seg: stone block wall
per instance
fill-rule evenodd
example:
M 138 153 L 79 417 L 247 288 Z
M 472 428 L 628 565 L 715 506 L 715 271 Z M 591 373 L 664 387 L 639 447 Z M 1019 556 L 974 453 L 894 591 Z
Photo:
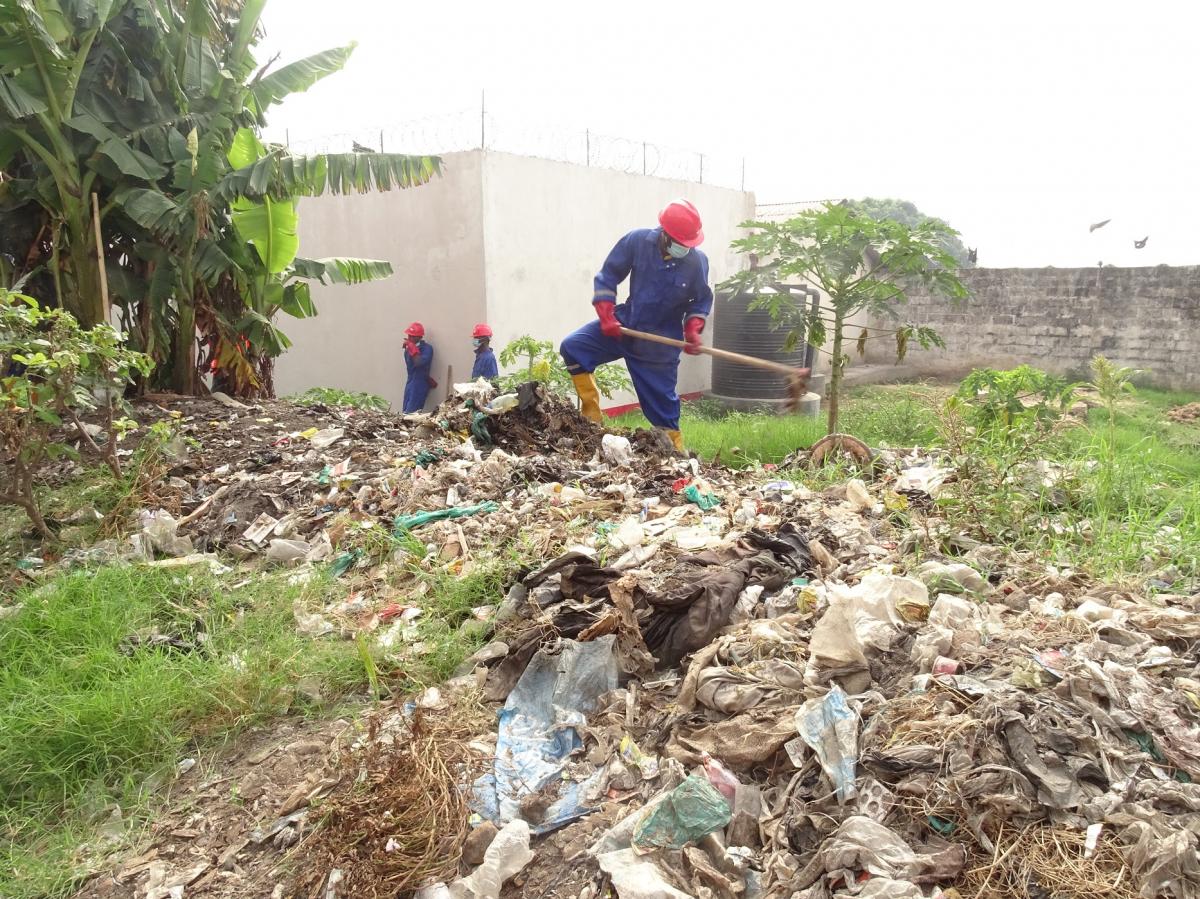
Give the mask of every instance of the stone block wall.
M 906 359 L 921 375 L 958 375 L 978 366 L 1007 367 L 1023 363 L 1064 374 L 1085 374 L 1090 359 L 1099 352 L 1116 363 L 1149 371 L 1138 381 L 1172 389 L 1200 390 L 1200 266 L 1178 267 L 1161 266 L 1148 268 L 1024 269 L 973 269 L 962 274 L 972 296 L 957 307 L 945 300 L 917 292 L 910 293 L 910 304 L 899 311 L 903 320 L 934 327 L 946 341 L 946 350 L 911 348 Z M 890 340 L 869 341 L 872 346 L 871 362 L 886 363 L 895 361 Z M 887 318 L 872 320 L 872 327 L 892 327 Z

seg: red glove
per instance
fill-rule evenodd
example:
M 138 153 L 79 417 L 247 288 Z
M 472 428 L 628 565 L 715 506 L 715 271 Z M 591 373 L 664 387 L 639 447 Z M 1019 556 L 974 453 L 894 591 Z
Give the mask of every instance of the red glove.
M 404 343 L 404 347 L 406 351 L 411 357 L 416 358 L 420 352 L 418 344 L 411 340 L 406 340 Z
M 684 329 L 684 339 L 688 345 L 684 351 L 690 355 L 700 355 L 701 335 L 704 329 L 706 321 L 703 317 L 693 316 L 686 321 Z
M 615 315 L 615 302 L 596 302 L 594 306 L 600 322 L 600 327 L 604 336 L 619 340 L 621 336 L 621 325 Z

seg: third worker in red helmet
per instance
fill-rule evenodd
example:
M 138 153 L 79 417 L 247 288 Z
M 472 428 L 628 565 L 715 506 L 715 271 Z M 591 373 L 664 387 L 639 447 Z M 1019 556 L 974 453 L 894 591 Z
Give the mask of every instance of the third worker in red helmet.
M 475 359 L 471 375 L 472 381 L 481 378 L 492 380 L 498 378 L 499 374 L 497 361 L 494 353 L 490 346 L 490 341 L 493 336 L 493 331 L 486 323 L 480 323 L 475 326 L 472 332 Z
M 659 215 L 659 228 L 631 230 L 616 243 L 594 280 L 593 305 L 598 318 L 565 337 L 560 350 L 581 401 L 583 414 L 597 423 L 601 420 L 598 389 L 592 372 L 600 365 L 624 357 L 644 416 L 654 426 L 665 430 L 678 450 L 684 449 L 679 425 L 680 401 L 676 390 L 679 349 L 636 338 L 621 336 L 622 326 L 688 342 L 688 352 L 696 355 L 713 302 L 707 257 L 696 248 L 704 240 L 700 215 L 689 201 L 681 199 L 668 204 Z M 628 277 L 630 281 L 628 300 L 617 305 L 617 287 Z

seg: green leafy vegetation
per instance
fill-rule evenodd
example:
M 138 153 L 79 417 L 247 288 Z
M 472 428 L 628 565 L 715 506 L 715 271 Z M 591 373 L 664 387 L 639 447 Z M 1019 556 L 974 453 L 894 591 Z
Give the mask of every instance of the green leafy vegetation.
M 796 450 L 807 448 L 826 433 L 821 419 L 771 412 L 733 411 L 712 400 L 702 399 L 682 404 L 681 427 L 688 449 L 705 459 L 718 459 L 736 468 L 755 463 L 777 464 Z M 945 397 L 945 389 L 920 385 L 908 385 L 901 387 L 869 387 L 848 391 L 842 417 L 844 428 L 874 446 L 907 447 L 929 444 L 936 439 L 938 424 L 937 408 Z M 650 427 L 641 412 L 630 412 L 613 420 L 614 426 L 630 428 Z
M 939 501 L 938 510 L 954 531 L 988 542 L 1026 551 L 1059 566 L 1085 570 L 1099 577 L 1144 576 L 1175 567 L 1184 578 L 1200 575 L 1200 424 L 1168 420 L 1166 411 L 1197 400 L 1194 394 L 1142 388 L 1097 389 L 1104 378 L 1095 374 L 1096 398 L 1082 417 L 1064 414 L 1076 387 L 1036 370 L 975 373 L 954 390 L 927 384 L 860 388 L 847 392 L 843 427 L 874 447 L 927 447 L 948 454 L 957 481 Z M 685 404 L 681 424 L 688 448 L 702 457 L 737 466 L 781 462 L 790 452 L 810 446 L 825 433 L 818 420 L 774 413 L 731 412 L 711 403 Z M 804 468 L 786 474 L 819 485 L 854 475 L 847 469 L 814 472 Z M 620 427 L 647 427 L 639 412 L 615 420 Z M 1113 383 L 1128 383 L 1123 372 Z
M 928 221 L 934 222 L 946 229 L 946 235 L 942 240 L 942 244 L 960 267 L 971 268 L 976 264 L 970 257 L 970 253 L 959 237 L 944 220 L 924 213 L 909 201 L 891 198 L 866 198 L 850 202 L 851 208 L 873 219 L 891 219 L 912 227 L 918 226 Z
M 308 282 L 355 284 L 392 274 L 387 261 L 336 257 L 310 261 L 297 256 L 297 197 L 417 187 L 440 173 L 438 157 L 359 152 L 295 156 L 283 145 L 263 145 L 256 136 L 272 106 L 344 68 L 355 45 L 331 49 L 285 65 L 260 67 L 254 55 L 266 2 L 75 0 L 68 4 L 23 2 L 0 4 L 0 265 L 0 285 L 22 279 L 39 302 L 69 310 L 86 328 L 109 319 L 102 281 L 134 347 L 155 360 L 154 385 L 195 393 L 200 366 L 212 372 L 216 388 L 235 394 L 270 393 L 272 360 L 290 344 L 275 322 L 278 313 L 302 317 L 316 314 Z
M 196 568 L 184 573 L 133 567 L 108 567 L 59 577 L 40 587 L 25 589 L 12 598 L 17 611 L 0 620 L 0 786 L 0 895 L 18 897 L 66 895 L 85 860 L 78 842 L 121 809 L 118 819 L 131 824 L 153 801 L 157 787 L 192 744 L 213 740 L 268 716 L 315 711 L 313 691 L 298 686 L 312 683 L 329 702 L 365 685 L 365 670 L 351 643 L 333 640 L 313 641 L 297 633 L 291 605 L 324 585 L 294 586 L 283 576 L 259 576 L 238 589 Z
M 876 219 L 860 213 L 850 204 L 826 204 L 818 209 L 806 210 L 786 221 L 748 221 L 741 225 L 752 233 L 732 243 L 739 251 L 765 261 L 733 275 L 719 286 L 725 291 L 753 294 L 750 309 L 765 309 L 784 334 L 782 343 L 789 348 L 805 343 L 821 348 L 830 332 L 832 339 L 828 410 L 828 433 L 838 431 L 843 371 L 849 359 L 846 342 L 849 318 L 862 311 L 898 320 L 900 307 L 907 302 L 907 291 L 917 285 L 955 302 L 967 297 L 967 290 L 955 273 L 956 263 L 946 248 L 946 241 L 957 234 L 940 220 L 926 219 L 912 226 L 890 218 Z M 906 323 L 874 334 L 863 328 L 855 341 L 858 353 L 865 356 L 868 339 L 895 338 L 897 358 L 902 360 L 912 339 L 925 348 L 944 345 L 936 332 L 929 327 Z M 828 298 L 813 310 L 805 296 L 780 287 L 801 282 L 818 287 Z
M 385 412 L 390 410 L 390 404 L 385 398 L 371 393 L 347 391 L 329 387 L 313 387 L 300 394 L 285 398 L 290 402 L 303 406 L 323 405 L 328 406 L 338 406 Z
M 0 449 L 9 460 L 0 492 L 0 502 L 22 509 L 43 538 L 55 538 L 38 504 L 35 486 L 46 462 L 78 454 L 62 437 L 62 428 L 70 423 L 81 441 L 104 460 L 114 478 L 124 477 L 117 452 L 117 437 L 134 423 L 115 414 L 124 407 L 123 392 L 135 375 L 148 375 L 152 361 L 145 355 L 128 350 L 110 325 L 101 323 L 85 331 L 68 311 L 40 308 L 32 298 L 0 289 L 0 400 Z M 80 416 L 100 410 L 104 417 L 103 447 L 89 434 Z
M 553 392 L 574 397 L 574 389 L 571 377 L 553 343 L 534 339 L 526 334 L 508 344 L 498 354 L 498 362 L 505 367 L 517 366 L 514 371 L 502 373 L 500 380 L 501 390 L 512 390 L 522 383 L 536 381 L 544 385 Z M 620 391 L 632 390 L 632 381 L 624 365 L 612 363 L 598 366 L 594 375 L 600 394 L 607 398 Z
M 1030 430 L 1045 430 L 1059 420 L 1073 399 L 1077 385 L 1026 364 L 1010 370 L 976 369 L 961 382 L 952 402 L 961 406 L 968 422 L 973 426 L 1003 440 L 1013 440 Z
M 284 572 L 258 573 L 231 586 L 228 579 L 195 567 L 183 572 L 119 565 L 57 576 L 42 586 L 25 588 L 9 599 L 0 627 L 0 771 L 0 895 L 22 899 L 67 896 L 103 847 L 98 835 L 116 819 L 115 845 L 153 810 L 181 757 L 202 751 L 251 724 L 283 715 L 329 714 L 347 694 L 367 691 L 378 700 L 443 682 L 481 645 L 488 630 L 482 614 L 502 599 L 525 555 L 518 545 L 464 564 L 438 560 L 415 532 L 394 536 L 379 526 L 349 530 L 341 548 L 372 566 L 387 560 L 400 560 L 394 576 L 417 600 L 423 612 L 400 639 L 385 647 L 379 642 L 384 629 L 349 642 L 332 635 L 317 639 L 298 632 L 294 609 L 319 610 L 343 596 L 356 575 L 335 579 L 330 571 L 301 585 Z

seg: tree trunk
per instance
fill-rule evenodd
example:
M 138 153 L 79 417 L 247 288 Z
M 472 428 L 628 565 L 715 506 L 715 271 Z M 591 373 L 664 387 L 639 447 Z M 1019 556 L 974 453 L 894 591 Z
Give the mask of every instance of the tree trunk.
M 173 359 L 172 383 L 176 392 L 182 395 L 195 395 L 197 387 L 195 346 L 196 348 L 195 308 L 191 301 L 179 303 L 179 315 L 178 330 L 175 336 Z
M 828 434 L 838 433 L 840 392 L 844 364 L 843 359 L 844 315 L 835 309 L 833 353 L 829 393 Z
M 65 222 L 69 244 L 68 249 L 71 271 L 68 281 L 71 285 L 63 299 L 65 308 L 73 314 L 83 328 L 90 328 L 103 321 L 103 304 L 100 285 L 98 263 L 95 253 L 94 231 L 86 207 L 81 200 L 68 210 Z
M 46 541 L 54 541 L 54 535 L 48 526 L 37 503 L 33 488 L 33 477 L 32 472 L 37 463 L 31 466 L 21 461 L 19 455 L 11 461 L 10 484 L 10 491 L 0 495 L 0 502 L 12 505 L 24 510 L 33 526 Z

